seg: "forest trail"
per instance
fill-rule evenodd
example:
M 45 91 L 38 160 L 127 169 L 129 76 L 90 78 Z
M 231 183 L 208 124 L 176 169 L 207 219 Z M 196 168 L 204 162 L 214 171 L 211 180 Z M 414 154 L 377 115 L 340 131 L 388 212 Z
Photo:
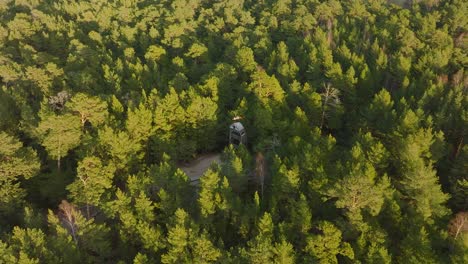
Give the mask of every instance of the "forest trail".
M 210 154 L 204 154 L 199 156 L 191 162 L 179 164 L 179 168 L 183 170 L 188 176 L 191 180 L 191 181 L 195 181 L 199 179 L 208 169 L 211 165 L 212 163 L 216 163 L 220 164 L 221 162 L 219 153 L 212 153 Z

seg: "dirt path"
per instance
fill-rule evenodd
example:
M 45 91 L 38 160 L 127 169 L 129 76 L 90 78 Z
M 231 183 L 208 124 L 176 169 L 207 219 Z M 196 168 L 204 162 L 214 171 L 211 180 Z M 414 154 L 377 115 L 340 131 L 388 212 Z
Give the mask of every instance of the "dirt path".
M 179 164 L 179 168 L 183 170 L 189 177 L 192 181 L 193 181 L 198 179 L 205 173 L 212 163 L 216 163 L 220 164 L 221 163 L 220 158 L 220 154 L 216 153 L 212 153 L 214 154 L 205 154 L 198 157 L 194 160 L 188 163 L 185 163 Z

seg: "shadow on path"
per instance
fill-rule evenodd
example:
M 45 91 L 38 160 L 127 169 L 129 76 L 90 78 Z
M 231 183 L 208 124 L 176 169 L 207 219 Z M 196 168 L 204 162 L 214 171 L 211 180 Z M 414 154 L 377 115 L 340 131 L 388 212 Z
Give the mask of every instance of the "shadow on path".
M 184 171 L 191 180 L 192 181 L 198 180 L 208 169 L 211 165 L 212 163 L 216 163 L 221 164 L 220 158 L 220 154 L 218 153 L 212 153 L 210 154 L 204 154 L 199 156 L 195 159 L 190 162 L 186 163 L 182 163 L 178 164 L 178 167 Z

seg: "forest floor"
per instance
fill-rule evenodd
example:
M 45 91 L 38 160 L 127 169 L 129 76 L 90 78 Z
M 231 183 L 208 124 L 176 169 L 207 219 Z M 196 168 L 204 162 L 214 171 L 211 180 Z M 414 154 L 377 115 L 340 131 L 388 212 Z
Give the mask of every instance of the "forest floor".
M 410 1 L 408 0 L 389 0 L 389 2 L 395 4 L 399 5 L 403 7 L 408 4 L 409 4 Z
M 195 181 L 199 179 L 208 169 L 211 165 L 212 163 L 216 163 L 220 164 L 221 162 L 219 153 L 212 153 L 208 154 L 203 154 L 199 156 L 193 160 L 187 163 L 183 163 L 179 164 L 179 168 L 183 170 L 189 177 L 191 181 Z

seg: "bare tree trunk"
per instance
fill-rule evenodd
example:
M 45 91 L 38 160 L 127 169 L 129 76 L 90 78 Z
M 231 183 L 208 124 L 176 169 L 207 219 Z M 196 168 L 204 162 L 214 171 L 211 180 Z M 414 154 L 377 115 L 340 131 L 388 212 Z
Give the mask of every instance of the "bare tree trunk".
M 332 44 L 333 40 L 333 34 L 332 29 L 333 25 L 332 20 L 331 18 L 327 20 L 327 37 L 328 45 L 330 46 Z
M 260 183 L 261 187 L 261 195 L 263 201 L 263 199 L 264 182 L 265 174 L 264 170 L 265 164 L 264 157 L 262 153 L 260 152 L 259 152 L 256 157 L 256 174 Z
M 463 147 L 464 143 L 463 145 L 463 140 L 464 140 L 463 136 L 462 136 L 459 141 L 456 147 L 454 152 L 453 159 L 456 159 L 458 156 L 460 152 Z
M 89 203 L 86 204 L 87 215 L 87 219 L 90 219 L 90 212 Z
M 328 102 L 329 97 L 330 93 L 330 85 L 326 85 L 325 88 L 325 92 L 323 97 L 322 108 L 322 113 L 321 117 L 320 130 L 322 130 L 324 124 L 325 114 L 326 110 L 325 109 Z
M 325 114 L 325 108 L 323 104 L 322 109 L 322 113 L 320 126 L 320 130 L 322 130 L 324 122 Z
M 61 204 L 59 206 L 60 211 L 59 215 L 61 218 L 61 220 L 65 222 L 68 226 L 72 237 L 76 245 L 78 245 L 78 239 L 76 233 L 77 225 L 76 227 L 75 220 L 75 216 L 76 212 L 74 206 L 66 201 L 67 200 L 62 200 Z
M 448 230 L 450 235 L 451 234 L 456 240 L 460 233 L 464 233 L 468 231 L 468 212 L 460 212 L 455 215 L 455 216 L 449 223 Z
M 61 146 L 60 135 L 58 140 L 59 144 L 58 149 L 58 153 L 57 164 L 58 170 L 60 173 L 61 167 Z
M 339 90 L 336 89 L 332 87 L 330 83 L 324 85 L 324 92 L 321 93 L 322 105 L 322 113 L 321 120 L 320 129 L 322 129 L 325 121 L 326 112 L 329 110 L 329 107 L 335 107 L 340 103 L 339 96 Z

